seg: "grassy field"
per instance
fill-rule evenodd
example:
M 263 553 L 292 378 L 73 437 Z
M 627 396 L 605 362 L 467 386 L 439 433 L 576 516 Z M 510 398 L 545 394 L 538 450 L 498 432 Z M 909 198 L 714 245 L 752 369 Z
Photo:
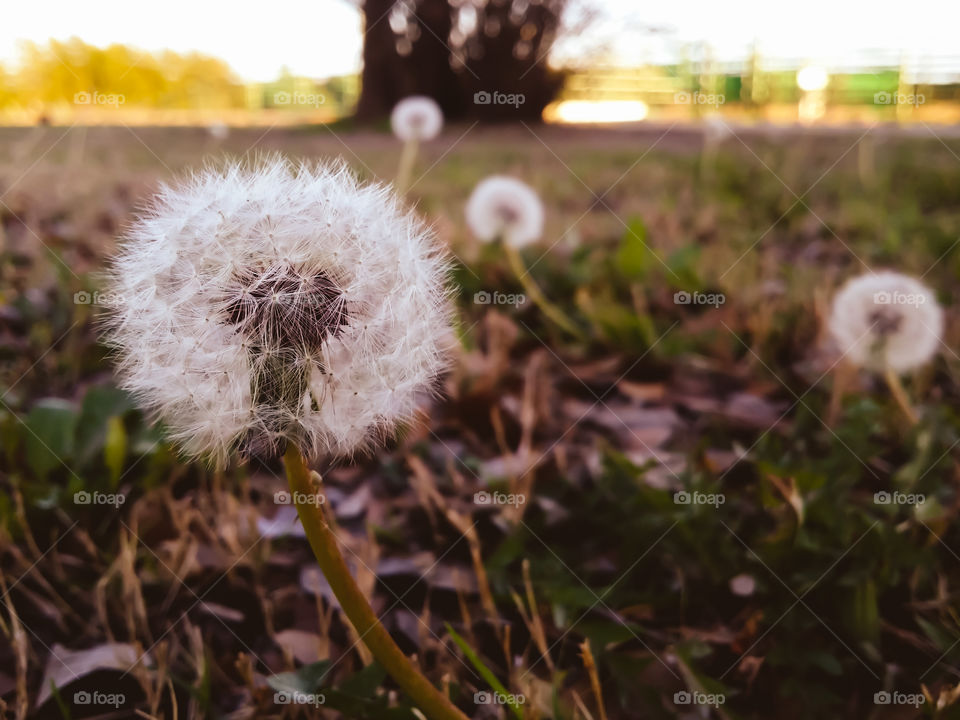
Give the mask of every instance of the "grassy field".
M 941 129 L 746 129 L 706 143 L 697 127 L 667 125 L 608 131 L 523 125 L 509 128 L 453 127 L 423 149 L 410 197 L 454 255 L 461 350 L 440 399 L 424 409 L 423 420 L 377 456 L 318 468 L 359 581 L 396 640 L 471 718 L 960 718 L 960 547 L 958 482 L 960 366 L 960 138 Z M 196 128 L 0 128 L 0 705 L 10 717 L 281 717 L 414 718 L 408 703 L 345 625 L 291 513 L 274 495 L 285 486 L 281 467 L 249 463 L 218 474 L 182 462 L 118 389 L 96 331 L 98 272 L 115 249 L 115 238 L 159 182 L 227 154 L 279 152 L 308 159 L 342 157 L 364 179 L 391 179 L 401 150 L 391 135 L 347 128 L 235 129 L 223 140 Z M 923 278 L 946 309 L 946 333 L 936 362 L 904 380 L 921 422 L 909 426 L 881 381 L 862 373 L 830 407 L 839 356 L 822 329 L 832 294 L 846 278 L 885 267 Z M 492 173 L 518 175 L 541 193 L 549 213 L 544 241 L 524 253 L 531 275 L 583 332 L 578 339 L 551 324 L 532 303 L 484 303 L 523 292 L 496 248 L 473 242 L 463 222 L 463 205 L 476 182 Z M 293 690 L 324 698 L 317 707 L 278 704 L 276 693 Z M 920 504 L 883 503 L 875 493 L 924 496 Z M 712 304 L 684 304 L 678 292 L 713 297 Z

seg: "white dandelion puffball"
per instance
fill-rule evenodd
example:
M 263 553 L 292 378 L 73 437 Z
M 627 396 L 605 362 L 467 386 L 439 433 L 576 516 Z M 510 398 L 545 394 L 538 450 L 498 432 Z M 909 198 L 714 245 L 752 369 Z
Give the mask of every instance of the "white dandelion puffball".
M 211 123 L 207 127 L 207 132 L 212 138 L 218 141 L 224 140 L 229 136 L 230 132 L 229 126 L 226 124 L 220 121 Z
M 443 114 L 441 108 L 432 98 L 425 96 L 410 96 L 397 103 L 391 114 L 391 124 L 392 130 L 396 137 L 404 142 L 417 141 L 428 141 L 433 139 L 441 132 L 443 125 Z
M 114 349 L 123 386 L 133 394 L 189 456 L 204 457 L 223 467 L 232 453 L 275 456 L 291 441 L 307 456 L 354 453 L 386 438 L 397 423 L 410 418 L 423 391 L 433 389 L 449 358 L 451 313 L 446 279 L 449 265 L 428 228 L 382 185 L 361 185 L 344 165 L 296 165 L 277 156 L 254 163 L 231 162 L 221 169 L 205 169 L 179 184 L 163 187 L 149 208 L 129 230 L 106 278 L 117 300 L 105 321 L 106 341 Z
M 934 356 L 938 348 L 943 328 L 943 313 L 931 290 L 914 278 L 890 271 L 867 274 L 849 280 L 835 296 L 829 323 L 829 331 L 842 352 L 856 365 L 877 371 L 890 370 L 904 372 L 924 364 Z
M 508 176 L 491 176 L 481 181 L 472 192 L 466 207 L 466 220 L 473 234 L 481 241 L 491 242 L 501 237 L 514 247 L 523 247 L 539 240 L 543 232 L 545 214 L 541 200 L 533 189 L 521 181 Z
M 713 146 L 720 144 L 729 137 L 733 136 L 733 131 L 729 124 L 718 114 L 713 114 L 706 117 L 703 122 L 704 143 Z

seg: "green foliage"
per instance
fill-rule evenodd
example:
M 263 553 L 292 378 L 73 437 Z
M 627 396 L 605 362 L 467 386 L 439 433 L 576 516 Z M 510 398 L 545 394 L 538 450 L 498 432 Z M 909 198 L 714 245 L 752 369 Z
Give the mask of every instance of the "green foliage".
M 150 486 L 153 477 L 169 464 L 169 451 L 161 441 L 162 429 L 147 426 L 126 393 L 112 386 L 91 386 L 79 404 L 55 398 L 40 399 L 20 420 L 8 415 L 0 418 L 4 431 L 3 458 L 8 467 L 15 468 L 20 485 L 30 501 L 42 507 L 72 502 L 73 494 L 83 490 L 113 493 L 118 489 L 131 456 L 150 456 L 151 460 L 140 467 L 139 480 Z M 0 501 L 0 519 L 6 514 Z
M 523 720 L 523 714 L 519 705 L 489 667 L 485 664 L 477 653 L 448 623 L 446 628 L 451 637 L 460 648 L 467 659 L 494 691 L 504 697 L 511 712 L 518 720 Z
M 643 280 L 655 269 L 654 265 L 658 262 L 653 252 L 647 243 L 647 231 L 646 226 L 641 219 L 635 218 L 629 224 L 616 255 L 616 263 L 624 277 L 630 280 Z
M 75 446 L 75 437 L 78 424 L 78 413 L 72 404 L 56 399 L 46 399 L 37 403 L 27 416 L 23 424 L 25 445 L 26 464 L 39 480 L 45 480 L 51 471 L 73 459 Z
M 428 211 L 444 218 L 458 261 L 453 270 L 466 386 L 431 409 L 431 431 L 337 476 L 331 487 L 342 490 L 354 472 L 378 489 L 369 504 L 386 510 L 368 524 L 387 554 L 435 550 L 468 564 L 467 550 L 439 513 L 431 517 L 411 488 L 407 452 L 423 457 L 452 508 L 473 514 L 500 620 L 511 625 L 514 658 L 530 667 L 538 658 L 510 592 L 523 588 L 526 561 L 557 671 L 551 677 L 542 661 L 529 674 L 546 687 L 545 713 L 568 718 L 571 688 L 593 709 L 577 646 L 586 638 L 595 652 L 609 717 L 677 717 L 669 696 L 683 687 L 723 693 L 728 718 L 870 717 L 873 694 L 889 684 L 907 692 L 925 684 L 935 694 L 954 685 L 960 649 L 954 598 L 960 593 L 956 483 L 960 421 L 956 339 L 960 166 L 937 141 L 894 142 L 876 157 L 874 177 L 859 178 L 854 150 L 826 175 L 822 174 L 854 141 L 844 136 L 828 152 L 798 133 L 793 150 L 749 136 L 752 153 L 734 143 L 720 149 L 708 180 L 689 157 L 651 153 L 634 183 L 607 198 L 614 213 L 583 206 L 583 185 L 546 168 L 553 156 L 507 140 L 477 147 L 467 138 L 418 187 Z M 73 304 L 73 292 L 94 287 L 85 271 L 79 280 L 61 267 L 76 264 L 68 243 L 44 236 L 54 250 L 34 262 L 3 253 L 3 301 L 21 324 L 0 349 L 8 370 L 0 416 L 0 522 L 21 543 L 15 489 L 36 529 L 51 521 L 78 490 L 146 489 L 166 483 L 200 507 L 211 496 L 112 382 L 92 325 L 93 307 Z M 930 367 L 905 381 L 922 421 L 907 427 L 883 385 L 864 375 L 853 385 L 830 423 L 832 371 L 821 353 L 820 304 L 845 277 L 864 271 L 862 263 L 923 275 L 948 309 L 946 348 Z M 531 303 L 493 308 L 473 302 L 477 292 L 522 293 L 496 245 L 470 246 L 455 216 L 476 177 L 511 164 L 534 176 L 546 195 L 550 243 L 524 251 L 524 260 L 547 297 L 587 330 L 586 343 L 565 336 Z M 474 476 L 509 477 L 490 419 L 497 414 L 510 450 L 523 438 L 517 418 L 533 353 L 545 357 L 535 379 L 538 418 L 531 447 L 544 455 L 522 523 L 474 510 L 462 496 Z M 324 694 L 326 707 L 350 717 L 414 717 L 407 706 L 388 708 L 383 671 L 376 664 L 346 678 L 326 661 L 271 678 L 272 688 Z M 619 413 L 629 383 L 661 393 L 630 402 L 630 409 L 671 408 L 683 427 L 656 449 L 672 470 L 639 450 L 632 435 L 603 425 L 603 405 L 565 436 L 542 417 L 565 419 L 567 400 L 593 402 L 595 391 Z M 453 687 L 467 687 L 474 669 L 491 688 L 525 692 L 482 631 L 479 611 L 469 632 L 451 628 L 447 644 L 466 665 L 451 659 Z M 636 154 L 590 148 L 571 151 L 570 168 L 603 190 L 629 168 Z M 240 646 L 218 646 L 213 656 L 230 659 L 204 671 L 203 709 L 213 715 Z M 433 619 L 459 622 L 460 610 L 448 587 L 427 593 Z M 138 561 L 150 593 L 165 597 L 156 559 L 142 549 Z M 744 417 L 729 411 L 732 396 L 761 398 L 770 412 Z M 680 292 L 724 293 L 720 306 L 675 303 L 674 294 Z M 237 470 L 244 498 L 262 491 L 262 468 Z M 918 505 L 877 503 L 876 492 L 923 494 Z M 724 497 L 717 505 L 676 502 L 680 491 Z M 86 528 L 107 557 L 115 540 L 96 527 Z M 718 450 L 736 456 L 722 470 L 709 460 Z M 731 581 L 746 575 L 752 582 L 748 593 L 733 593 Z M 272 603 L 303 594 L 293 573 L 294 590 L 269 596 Z M 503 362 L 491 371 L 486 364 L 496 342 Z M 258 559 L 239 568 L 238 576 L 259 572 Z M 217 626 L 204 641 L 221 644 L 226 636 Z M 286 610 L 292 617 L 314 617 L 311 607 Z M 800 204 L 770 170 L 799 194 L 813 188 Z M 21 289 L 47 283 L 42 299 Z M 269 582 L 288 565 L 269 563 Z M 486 332 L 496 311 L 500 336 Z M 369 168 L 389 173 L 370 152 Z M 3 216 L 11 237 L 17 224 Z M 44 216 L 38 231 L 56 223 Z

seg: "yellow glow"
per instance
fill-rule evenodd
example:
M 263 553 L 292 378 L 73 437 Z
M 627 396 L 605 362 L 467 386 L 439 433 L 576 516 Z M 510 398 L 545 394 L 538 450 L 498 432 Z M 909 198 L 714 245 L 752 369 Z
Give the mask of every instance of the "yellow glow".
M 819 91 L 825 89 L 829 81 L 829 76 L 827 72 L 824 68 L 816 66 L 807 66 L 798 71 L 797 76 L 797 83 L 800 89 L 807 92 Z
M 544 111 L 544 119 L 549 122 L 566 123 L 579 123 L 590 124 L 636 122 L 645 119 L 650 111 L 647 104 L 641 101 L 601 101 L 569 100 L 550 104 Z

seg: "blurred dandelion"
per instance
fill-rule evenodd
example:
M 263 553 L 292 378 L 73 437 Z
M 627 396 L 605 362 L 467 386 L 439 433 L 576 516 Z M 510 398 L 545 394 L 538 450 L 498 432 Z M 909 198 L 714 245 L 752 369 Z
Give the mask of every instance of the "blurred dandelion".
M 896 272 L 885 271 L 867 274 L 849 280 L 835 296 L 828 324 L 830 335 L 846 358 L 853 364 L 884 375 L 897 402 L 912 421 L 916 419 L 899 378 L 901 374 L 924 365 L 934 357 L 940 344 L 943 327 L 943 313 L 932 291 L 916 279 Z
M 391 126 L 396 137 L 405 142 L 415 141 L 424 142 L 434 139 L 442 129 L 443 123 L 443 114 L 438 104 L 431 98 L 424 96 L 410 96 L 400 101 L 394 108 L 391 115 Z
M 443 113 L 438 104 L 431 98 L 424 96 L 410 96 L 397 103 L 391 114 L 391 125 L 394 135 L 404 143 L 396 181 L 397 192 L 403 195 L 409 186 L 420 143 L 434 139 L 443 128 Z
M 111 291 L 121 298 L 105 320 L 106 340 L 114 348 L 122 383 L 154 417 L 163 421 L 184 452 L 223 466 L 234 453 L 275 455 L 284 452 L 293 497 L 315 495 L 320 476 L 309 471 L 302 456 L 348 455 L 371 446 L 412 415 L 421 396 L 447 366 L 451 319 L 446 284 L 447 260 L 436 248 L 430 231 L 384 187 L 359 184 L 344 165 L 296 165 L 275 156 L 262 162 L 204 170 L 178 185 L 164 187 L 152 205 L 130 229 L 108 275 Z M 319 506 L 298 503 L 298 512 L 316 557 L 350 620 L 373 653 L 431 718 L 464 717 L 410 663 L 379 623 L 350 574 Z
M 466 207 L 466 220 L 473 234 L 482 242 L 492 242 L 499 239 L 516 248 L 524 247 L 538 241 L 542 237 L 545 215 L 543 205 L 538 195 L 529 185 L 515 178 L 504 176 L 491 176 L 479 182 L 471 194 Z
M 515 178 L 504 176 L 490 176 L 477 184 L 468 200 L 465 211 L 467 223 L 474 235 L 483 242 L 488 243 L 499 240 L 513 272 L 525 291 L 549 319 L 568 332 L 578 337 L 582 336 L 581 332 L 565 313 L 548 300 L 527 269 L 520 254 L 519 250 L 538 241 L 542 237 L 545 213 L 543 205 L 538 195 L 530 186 Z
M 227 139 L 230 133 L 229 126 L 222 122 L 219 121 L 208 124 L 206 128 L 209 137 L 218 142 L 221 142 Z
M 703 121 L 703 138 L 700 157 L 700 169 L 701 177 L 707 180 L 713 180 L 717 156 L 721 145 L 729 138 L 734 136 L 734 131 L 722 116 L 718 113 L 714 113 L 705 117 Z

